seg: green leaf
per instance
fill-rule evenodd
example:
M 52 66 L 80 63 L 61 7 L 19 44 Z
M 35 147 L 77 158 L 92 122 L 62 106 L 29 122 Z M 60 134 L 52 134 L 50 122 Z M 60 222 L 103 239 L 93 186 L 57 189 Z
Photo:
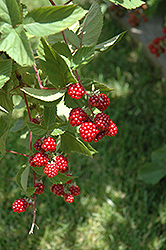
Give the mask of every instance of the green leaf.
M 78 49 L 80 47 L 80 43 L 81 41 L 78 37 L 72 30 L 68 29 L 67 28 L 64 32 L 66 38 L 68 43 L 71 43 L 69 44 L 73 45 L 74 50 L 75 49 Z
M 141 5 L 145 3 L 144 1 L 138 0 L 107 0 L 117 5 L 121 5 L 123 7 L 127 9 L 134 9 L 141 6 Z
M 24 128 L 25 126 L 24 120 L 22 119 L 18 119 L 15 123 L 11 128 L 9 131 L 10 132 L 16 132 Z
M 42 167 L 32 167 L 31 165 L 31 167 L 35 172 L 36 173 L 40 176 L 45 175 L 44 172 L 44 168 Z
M 65 133 L 61 135 L 61 148 L 63 152 L 67 153 L 76 152 L 90 157 L 93 158 L 91 151 L 86 147 L 86 145 L 72 134 L 70 132 L 66 131 Z
M 1 22 L 3 23 L 7 23 L 13 26 L 15 26 L 20 23 L 21 23 L 21 15 L 18 4 L 16 0 L 1 0 L 0 3 L 0 24 Z
M 66 43 L 62 42 L 57 42 L 59 43 L 55 43 L 52 47 L 55 51 L 61 55 L 65 56 L 66 58 L 71 59 L 72 57 L 71 51 L 70 50 Z
M 46 127 L 48 127 L 55 122 L 57 109 L 56 106 L 52 106 L 50 107 L 44 106 L 44 123 Z
M 8 131 L 6 131 L 0 138 L 0 154 L 1 156 L 5 154 L 6 152 L 6 140 L 8 133 Z
M 26 195 L 28 197 L 32 196 L 35 192 L 37 187 L 28 187 L 26 190 L 25 196 Z
M 6 110 L 8 112 L 13 110 L 13 104 L 11 96 L 10 96 L 4 92 L 0 92 L 0 106 Z
M 101 32 L 103 24 L 103 16 L 101 12 L 99 4 L 96 2 L 94 2 L 89 10 L 88 14 L 87 14 L 81 27 L 78 33 L 78 35 L 82 42 L 82 45 L 94 45 L 96 44 Z
M 148 184 L 155 184 L 159 182 L 162 178 L 166 176 L 166 165 L 165 167 L 161 167 L 156 164 L 152 162 L 153 163 L 149 163 L 145 164 L 145 166 L 138 171 L 138 178 Z
M 23 165 L 19 170 L 16 176 L 16 181 L 20 188 L 24 190 L 26 193 L 28 180 L 30 166 L 28 165 Z
M 93 46 L 86 47 L 88 46 L 84 47 L 83 47 L 77 50 L 77 51 L 74 55 L 73 59 L 73 63 L 74 67 L 73 68 L 74 70 L 79 68 L 90 62 L 93 58 L 94 57 L 95 47 Z
M 108 92 L 113 91 L 113 89 L 106 85 L 102 83 L 96 81 L 92 79 L 83 79 L 82 82 L 84 86 L 86 89 L 86 90 L 91 91 L 93 90 L 91 89 L 97 89 L 95 90 L 99 89 L 101 91 L 99 92 L 103 92 L 110 93 Z
M 70 180 L 71 179 L 78 178 L 74 176 L 70 177 L 65 175 L 67 174 L 63 174 L 59 172 L 57 176 L 51 178 L 47 178 L 53 183 L 56 184 L 60 183 L 64 183 Z
M 33 53 L 32 52 L 29 41 L 28 40 L 22 25 L 17 26 L 19 27 L 14 28 L 10 25 L 9 24 L 5 24 L 2 28 L 2 35 L 0 41 L 0 51 L 4 51 L 14 60 L 20 65 L 23 66 L 32 66 L 34 63 Z
M 162 168 L 163 166 L 163 168 L 166 167 L 166 146 L 163 147 L 158 149 L 152 152 L 152 158 L 153 164 L 154 162 L 157 166 Z
M 46 36 L 60 32 L 64 30 L 69 27 L 82 18 L 83 18 L 87 11 L 82 9 L 81 7 L 74 5 L 68 5 L 64 6 L 43 7 L 41 7 L 33 10 L 29 12 L 25 18 L 25 20 L 26 24 L 24 26 L 27 32 L 28 32 L 32 35 L 37 36 Z
M 73 75 L 70 69 L 64 60 L 56 51 L 52 49 L 46 41 L 42 38 L 41 41 L 38 52 L 39 58 L 39 62 L 42 68 L 45 72 L 48 75 L 49 79 L 55 87 L 64 87 L 68 84 L 72 82 L 76 82 L 76 80 Z
M 43 101 L 46 102 L 51 102 L 55 101 L 59 99 L 65 94 L 65 90 L 48 89 L 48 90 L 29 88 L 30 87 L 25 87 L 21 89 L 22 91 L 30 96 Z
M 11 59 L 7 59 L 7 60 L 0 61 L 0 88 L 2 88 L 6 82 L 10 79 L 12 68 L 12 61 Z
M 65 94 L 65 100 L 64 98 L 65 104 L 68 108 L 75 108 L 79 107 L 83 108 L 81 107 L 88 105 L 87 101 L 86 100 L 82 98 L 77 100 L 72 98 L 68 95 L 68 93 Z
M 95 46 L 95 50 L 102 52 L 106 52 L 110 50 L 115 46 L 117 42 L 119 42 L 127 31 L 125 31 L 121 33 L 106 41 L 102 43 L 98 44 Z
M 39 136 L 46 134 L 47 132 L 47 128 L 44 126 L 36 124 L 31 122 L 28 122 L 26 123 L 30 131 L 36 135 L 41 135 Z
M 57 136 L 65 133 L 65 132 L 68 128 L 69 124 L 67 123 L 61 124 L 63 123 L 59 124 L 56 124 L 55 127 L 51 133 L 52 136 Z M 50 128 L 49 129 L 50 131 Z

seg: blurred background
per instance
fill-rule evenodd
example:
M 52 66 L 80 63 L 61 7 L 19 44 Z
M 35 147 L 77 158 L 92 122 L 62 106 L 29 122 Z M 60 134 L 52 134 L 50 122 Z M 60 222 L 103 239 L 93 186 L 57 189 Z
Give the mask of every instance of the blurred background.
M 50 183 L 45 182 L 45 192 L 36 198 L 37 202 L 37 214 L 36 223 L 40 229 L 35 229 L 33 235 L 28 235 L 32 222 L 33 212 L 30 208 L 24 214 L 15 214 L 11 207 L 14 200 L 20 197 L 20 191 L 15 181 L 16 172 L 25 161 L 24 157 L 7 154 L 0 164 L 1 173 L 0 178 L 0 249 L 5 250 L 14 249 L 47 250 L 77 250 L 166 250 L 166 181 L 164 177 L 154 185 L 141 181 L 138 177 L 138 170 L 151 160 L 151 153 L 166 144 L 166 115 L 166 80 L 162 75 L 160 69 L 152 64 L 144 52 L 141 43 L 135 43 L 128 32 L 121 41 L 109 52 L 101 54 L 96 53 L 94 60 L 81 69 L 79 73 L 81 77 L 93 78 L 110 86 L 115 90 L 110 94 L 111 104 L 107 112 L 118 127 L 118 135 L 114 138 L 105 138 L 92 146 L 99 152 L 92 159 L 75 154 L 71 155 L 72 173 L 79 176 L 77 183 L 81 190 L 81 194 L 76 197 L 73 204 L 66 204 L 62 198 L 58 198 L 50 192 Z M 103 30 L 99 42 L 106 40 L 125 30 L 116 19 L 112 18 L 109 9 L 105 8 Z M 11 150 L 22 151 L 22 147 L 16 142 L 20 132 L 9 134 L 7 149 Z M 29 9 L 50 4 L 48 0 L 23 0 Z M 90 1 L 80 1 L 85 8 L 90 6 Z

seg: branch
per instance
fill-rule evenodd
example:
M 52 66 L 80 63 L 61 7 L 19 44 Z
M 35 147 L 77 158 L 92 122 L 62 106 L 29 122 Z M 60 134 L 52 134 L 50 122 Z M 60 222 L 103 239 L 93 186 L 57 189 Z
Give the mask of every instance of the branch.
M 23 154 L 15 151 L 11 151 L 6 149 L 6 152 L 15 154 L 25 156 L 25 157 L 29 157 L 29 155 Z
M 33 215 L 33 219 L 30 231 L 29 230 L 29 234 L 33 234 L 34 229 L 35 225 L 39 231 L 39 227 L 35 224 L 36 216 L 36 205 L 35 196 L 35 192 L 33 195 L 33 202 L 34 200 L 33 205 L 34 209 L 33 213 L 34 211 Z M 36 182 L 36 178 L 37 180 L 35 172 L 33 169 L 34 183 L 35 186 Z
M 52 5 L 55 6 L 57 5 L 52 1 L 54 0 L 49 0 Z

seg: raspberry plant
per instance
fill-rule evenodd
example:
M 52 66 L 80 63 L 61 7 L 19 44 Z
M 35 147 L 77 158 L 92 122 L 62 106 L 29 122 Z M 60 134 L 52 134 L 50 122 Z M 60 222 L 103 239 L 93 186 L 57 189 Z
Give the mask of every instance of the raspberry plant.
M 96 151 L 88 142 L 97 142 L 105 136 L 115 137 L 117 130 L 117 126 L 105 112 L 110 104 L 109 94 L 112 90 L 107 86 L 92 79 L 80 79 L 78 70 L 92 60 L 96 51 L 101 52 L 109 51 L 123 36 L 124 32 L 102 43 L 97 43 L 99 37 L 102 30 L 103 18 L 99 4 L 95 1 L 87 11 L 72 1 L 64 2 L 64 5 L 56 5 L 56 1 L 48 0 L 50 6 L 37 8 L 31 11 L 19 0 L 1 0 L 0 5 L 0 129 L 0 160 L 7 153 L 25 156 L 25 164 L 21 166 L 16 176 L 16 180 L 21 192 L 21 197 L 14 201 L 12 207 L 14 212 L 23 212 L 29 207 L 34 209 L 33 221 L 29 234 L 33 233 L 36 217 L 36 201 L 35 196 L 44 193 L 46 188 L 43 181 L 47 178 L 50 182 L 50 191 L 57 196 L 63 197 L 65 202 L 72 203 L 75 197 L 79 195 L 81 191 L 72 172 L 70 157 L 72 151 L 92 158 Z M 13 133 L 18 131 L 21 133 L 16 142 L 22 145 L 22 153 L 7 149 L 6 145 L 8 133 Z M 129 8 L 136 8 L 144 2 L 138 0 L 124 0 L 122 6 Z M 21 115 L 13 125 L 14 113 L 17 109 Z M 121 4 L 119 0 L 115 2 Z

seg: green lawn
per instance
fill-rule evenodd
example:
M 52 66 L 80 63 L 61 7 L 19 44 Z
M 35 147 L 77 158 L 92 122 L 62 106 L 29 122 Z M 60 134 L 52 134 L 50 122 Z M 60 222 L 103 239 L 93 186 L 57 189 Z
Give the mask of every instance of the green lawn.
M 128 34 L 110 52 L 103 54 L 96 54 L 95 59 L 79 73 L 83 77 L 91 77 L 109 84 L 115 89 L 111 96 L 111 105 L 107 112 L 118 127 L 118 135 L 114 138 L 105 138 L 96 144 L 92 144 L 98 151 L 93 160 L 76 154 L 72 155 L 71 160 L 73 173 L 79 176 L 77 183 L 81 189 L 81 194 L 75 199 L 73 204 L 66 204 L 61 197 L 57 198 L 50 191 L 50 183 L 45 182 L 46 187 L 44 193 L 37 197 L 37 217 L 36 222 L 40 230 L 35 229 L 34 235 L 28 235 L 32 220 L 33 212 L 30 208 L 24 214 L 14 214 L 11 208 L 12 203 L 15 199 L 20 197 L 20 192 L 15 180 L 16 172 L 25 161 L 24 157 L 8 154 L 0 163 L 1 170 L 0 181 L 0 249 L 5 250 L 13 249 L 18 250 L 90 250 L 166 250 L 166 196 L 165 179 L 155 186 L 146 185 L 137 179 L 137 171 L 150 157 L 152 151 L 165 144 L 166 133 L 165 129 L 166 119 L 166 107 L 165 103 L 166 97 L 166 80 L 161 77 L 159 69 L 153 67 L 143 51 L 141 45 L 136 45 Z M 107 12 L 103 31 L 100 40 L 110 38 L 123 31 L 122 27 L 115 21 L 111 19 Z M 17 144 L 17 133 L 9 135 L 8 142 L 8 149 L 22 151 L 22 147 Z M 32 2 L 36 4 L 37 0 Z

